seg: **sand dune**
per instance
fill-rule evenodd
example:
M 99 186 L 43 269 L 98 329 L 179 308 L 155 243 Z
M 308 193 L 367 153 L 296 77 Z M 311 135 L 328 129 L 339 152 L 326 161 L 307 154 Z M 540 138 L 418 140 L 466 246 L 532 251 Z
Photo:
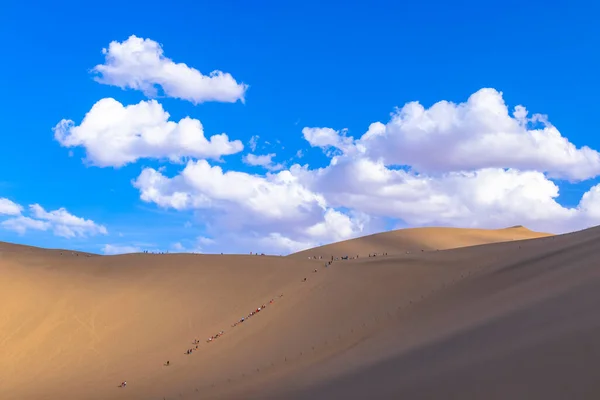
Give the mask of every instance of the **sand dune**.
M 351 255 L 358 255 L 362 257 L 377 253 L 380 254 L 386 252 L 390 255 L 425 250 L 445 250 L 455 248 L 507 241 L 528 239 L 551 236 L 550 234 L 532 231 L 522 226 L 515 226 L 510 228 L 493 230 L 481 229 L 468 229 L 441 227 L 433 227 L 402 229 L 380 233 L 339 242 L 291 254 L 290 257 L 324 256 L 334 254 L 340 256 Z
M 507 243 L 433 254 L 428 262 L 452 263 L 462 260 L 464 264 L 473 263 L 465 275 L 449 287 L 432 293 L 390 319 L 388 327 L 368 336 L 361 344 L 326 363 L 319 364 L 296 380 L 299 385 L 314 385 L 293 391 L 279 391 L 277 397 L 293 399 L 324 398 L 396 398 L 429 399 L 433 398 L 478 399 L 534 398 L 539 399 L 598 398 L 600 391 L 597 374 L 593 367 L 599 346 L 600 320 L 595 310 L 599 300 L 599 273 L 595 264 L 600 253 L 596 245 L 600 239 L 600 230 L 596 228 L 575 234 L 519 243 Z M 342 371 L 333 379 L 316 383 L 321 371 Z M 348 368 L 352 360 L 362 360 Z
M 530 398 L 598 398 L 600 383 L 593 367 L 600 344 L 600 318 L 595 310 L 600 298 L 597 263 L 599 252 L 600 229 L 514 242 L 515 231 L 532 238 L 532 234 L 520 227 L 503 231 L 485 231 L 479 240 L 472 231 L 447 230 L 455 240 L 418 231 L 394 235 L 416 246 L 453 247 L 510 239 L 506 242 L 440 251 L 388 251 L 389 256 L 339 261 L 325 268 L 323 260 L 310 260 L 303 254 L 287 257 L 200 255 L 176 255 L 76 256 L 41 250 L 23 252 L 7 244 L 1 247 L 0 273 L 0 399 L 207 399 L 454 398 L 459 399 Z M 235 328 L 230 325 L 272 298 L 274 303 Z M 367 252 L 402 247 L 390 241 L 371 251 L 372 241 L 362 248 Z M 200 339 L 199 350 L 191 355 L 184 354 L 196 337 Z M 222 329 L 226 334 L 208 344 L 204 339 Z M 349 242 L 328 247 L 342 253 Z M 116 387 L 123 380 L 129 381 L 126 388 Z

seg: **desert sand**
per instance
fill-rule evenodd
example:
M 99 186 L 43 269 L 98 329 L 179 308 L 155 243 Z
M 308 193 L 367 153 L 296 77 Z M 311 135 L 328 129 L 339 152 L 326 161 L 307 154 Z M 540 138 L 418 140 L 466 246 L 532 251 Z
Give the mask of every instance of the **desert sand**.
M 105 256 L 0 243 L 0 399 L 394 399 L 523 399 L 599 398 L 600 379 L 595 367 L 600 349 L 599 283 L 600 227 L 556 237 L 515 227 L 498 230 L 426 228 L 386 232 L 285 256 L 168 254 L 139 254 Z M 209 337 L 221 331 L 223 335 L 207 343 Z M 349 260 L 327 261 L 349 255 Z

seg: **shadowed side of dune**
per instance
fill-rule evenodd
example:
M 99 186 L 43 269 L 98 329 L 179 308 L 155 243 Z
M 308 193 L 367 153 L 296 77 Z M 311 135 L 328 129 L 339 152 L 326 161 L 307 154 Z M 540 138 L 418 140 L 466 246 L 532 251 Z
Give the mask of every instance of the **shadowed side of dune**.
M 428 399 L 440 398 L 455 399 L 497 399 L 516 398 L 541 399 L 596 398 L 600 395 L 600 384 L 594 366 L 598 358 L 600 326 L 598 318 L 591 318 L 600 299 L 598 285 L 586 285 L 577 289 L 578 293 L 568 293 L 524 309 L 485 325 L 473 328 L 435 343 L 365 368 L 300 393 L 289 393 L 277 398 L 298 399 L 317 399 L 340 398 L 351 399 L 378 398 L 382 399 L 393 398 Z
M 492 399 L 523 398 L 534 399 L 599 398 L 600 382 L 594 367 L 600 350 L 600 316 L 596 311 L 600 296 L 600 230 L 595 228 L 572 234 L 519 243 L 505 243 L 433 253 L 432 257 L 449 262 L 463 259 L 467 262 L 486 266 L 431 298 L 415 305 L 387 327 L 356 347 L 298 377 L 284 388 L 277 390 L 268 398 L 309 399 L 343 398 L 348 399 L 380 399 L 399 398 L 422 399 L 444 398 L 453 399 Z M 364 362 L 326 381 L 318 380 L 319 375 L 332 370 L 341 370 L 355 358 Z

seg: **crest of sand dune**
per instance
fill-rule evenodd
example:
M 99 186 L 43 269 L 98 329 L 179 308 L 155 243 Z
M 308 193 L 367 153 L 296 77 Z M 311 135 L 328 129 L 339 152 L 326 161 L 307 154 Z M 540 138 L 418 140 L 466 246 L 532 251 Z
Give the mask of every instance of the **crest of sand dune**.
M 542 235 L 520 228 L 490 231 L 432 228 L 384 233 L 377 249 L 373 237 L 356 239 L 353 253 L 386 252 L 390 255 L 334 262 L 330 265 L 299 255 L 288 257 L 218 255 L 144 254 L 101 256 L 1 245 L 0 253 L 0 399 L 351 399 L 426 398 L 487 399 L 524 398 L 532 399 L 599 398 L 600 384 L 594 367 L 600 345 L 600 318 L 596 310 L 600 300 L 599 229 L 527 240 Z M 327 248 L 343 253 L 350 241 Z M 207 344 L 206 338 L 222 330 L 224 334 Z M 461 247 L 445 251 L 419 251 L 425 249 Z M 247 319 L 247 315 L 261 306 L 261 311 Z M 200 339 L 197 352 L 193 339 Z M 233 326 L 243 316 L 246 320 Z
M 471 229 L 440 227 L 431 227 L 402 229 L 370 235 L 326 245 L 292 254 L 292 257 L 324 256 L 333 254 L 342 256 L 347 255 L 367 256 L 371 254 L 379 253 L 397 254 L 408 251 L 435 250 L 445 250 L 455 248 L 507 241 L 529 239 L 550 236 L 550 234 L 532 231 L 522 226 L 515 226 L 510 228 L 500 229 Z

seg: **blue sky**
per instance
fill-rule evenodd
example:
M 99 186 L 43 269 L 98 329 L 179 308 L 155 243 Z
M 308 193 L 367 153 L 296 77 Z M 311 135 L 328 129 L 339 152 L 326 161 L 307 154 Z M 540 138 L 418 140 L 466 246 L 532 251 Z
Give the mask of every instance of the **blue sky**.
M 379 139 L 364 153 L 356 154 L 360 138 L 373 122 L 389 123 L 393 110 L 415 100 L 427 109 L 439 101 L 463 103 L 482 88 L 494 88 L 510 109 L 523 104 L 531 114 L 543 113 L 566 140 L 578 148 L 600 149 L 599 136 L 595 134 L 600 38 L 597 4 L 550 4 L 541 2 L 484 4 L 480 2 L 353 2 L 330 1 L 276 2 L 180 2 L 176 4 L 108 1 L 92 7 L 69 1 L 34 6 L 10 0 L 0 15 L 4 60 L 0 67 L 4 129 L 0 151 L 0 196 L 22 206 L 22 215 L 48 222 L 44 229 L 14 230 L 14 224 L 0 225 L 0 239 L 47 247 L 73 248 L 95 252 L 144 249 L 243 252 L 251 250 L 284 253 L 307 246 L 399 226 L 443 225 L 506 226 L 518 221 L 535 228 L 557 231 L 579 229 L 597 221 L 591 193 L 585 207 L 579 203 L 582 195 L 597 184 L 596 152 L 574 157 L 572 151 L 531 142 L 526 128 L 522 133 L 523 143 L 503 148 L 479 161 L 467 162 L 460 151 L 456 157 L 426 146 L 411 148 L 404 128 L 387 133 L 404 139 Z M 243 151 L 207 161 L 210 165 L 259 177 L 291 171 L 295 184 L 268 181 L 290 196 L 300 193 L 303 203 L 281 197 L 280 201 L 294 217 L 266 214 L 237 197 L 174 182 L 163 196 L 172 196 L 174 191 L 190 192 L 190 199 L 215 195 L 209 205 L 173 207 L 166 201 L 145 201 L 134 183 L 145 167 L 172 179 L 201 157 L 183 153 L 180 162 L 147 155 L 123 166 L 95 166 L 83 161 L 89 149 L 85 144 L 67 148 L 56 140 L 52 128 L 63 119 L 71 119 L 78 126 L 97 101 L 112 97 L 126 107 L 153 98 L 139 90 L 96 82 L 91 69 L 107 61 L 101 51 L 114 41 L 123 43 L 132 35 L 160 43 L 165 57 L 208 75 L 214 69 L 230 74 L 237 83 L 249 85 L 241 102 L 206 101 L 198 104 L 163 94 L 155 97 L 174 122 L 187 116 L 201 121 L 206 137 L 221 133 L 244 144 Z M 536 172 L 547 178 L 542 181 L 530 174 L 490 200 L 465 205 L 461 200 L 474 185 L 448 184 L 447 174 L 476 172 L 488 168 Z M 366 194 L 334 187 L 350 175 L 368 171 L 367 159 L 387 167 L 381 182 Z M 397 185 L 409 178 L 389 171 L 409 171 L 435 184 L 436 192 L 419 192 L 416 203 L 430 202 L 431 207 L 421 210 L 392 194 L 403 192 Z M 28 209 L 38 203 L 46 213 L 61 209 L 105 228 L 62 234 L 56 218 Z M 258 155 L 272 154 L 281 167 L 275 172 L 243 162 L 248 153 Z M 478 118 L 477 133 L 469 120 L 452 131 L 455 138 L 486 134 L 487 125 Z M 476 197 L 486 197 L 503 178 L 491 176 L 479 184 Z M 352 149 L 316 138 L 353 136 Z M 333 128 L 309 139 L 302 128 Z M 548 183 L 558 185 L 560 196 L 555 198 Z M 259 137 L 254 151 L 249 142 L 254 135 Z M 331 165 L 332 160 L 341 160 L 338 172 Z M 234 180 L 210 185 L 230 187 Z M 16 214 L 0 216 L 0 221 L 16 218 Z M 529 208 L 517 209 L 525 201 Z M 397 169 L 394 164 L 413 167 Z

